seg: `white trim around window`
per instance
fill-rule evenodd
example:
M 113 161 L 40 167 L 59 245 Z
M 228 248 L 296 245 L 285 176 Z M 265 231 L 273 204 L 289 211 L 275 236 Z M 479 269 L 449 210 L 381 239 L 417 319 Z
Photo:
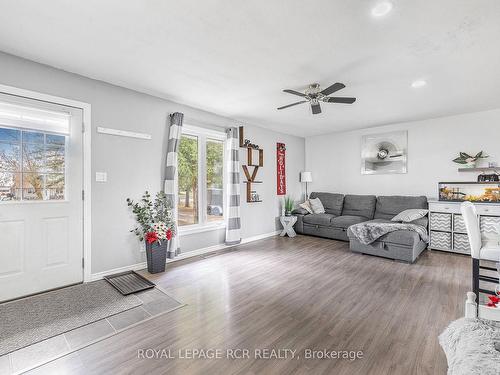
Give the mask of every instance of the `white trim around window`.
M 225 197 L 226 191 L 226 180 L 225 145 L 223 148 L 223 200 L 223 219 L 219 222 L 207 222 L 207 209 L 206 174 L 206 141 L 211 139 L 226 142 L 226 132 L 185 124 L 182 127 L 182 135 L 189 135 L 198 137 L 198 183 L 198 217 L 199 223 L 190 225 L 178 226 L 179 236 L 186 235 L 224 229 L 226 226 L 226 201 Z

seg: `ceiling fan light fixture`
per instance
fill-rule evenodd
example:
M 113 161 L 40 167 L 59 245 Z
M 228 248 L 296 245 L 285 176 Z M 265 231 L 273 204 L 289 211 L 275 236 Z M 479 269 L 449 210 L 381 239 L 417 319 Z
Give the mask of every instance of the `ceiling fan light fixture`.
M 371 13 L 373 17 L 382 17 L 386 15 L 392 10 L 393 6 L 392 2 L 387 1 L 383 1 L 378 3 L 372 8 L 372 9 Z
M 357 99 L 353 97 L 334 97 L 329 95 L 334 93 L 346 87 L 343 83 L 336 82 L 321 91 L 319 83 L 310 84 L 304 93 L 290 89 L 284 89 L 283 92 L 297 96 L 302 97 L 303 100 L 280 107 L 276 110 L 280 110 L 295 106 L 299 104 L 309 102 L 313 115 L 322 113 L 320 102 L 331 103 L 353 104 Z

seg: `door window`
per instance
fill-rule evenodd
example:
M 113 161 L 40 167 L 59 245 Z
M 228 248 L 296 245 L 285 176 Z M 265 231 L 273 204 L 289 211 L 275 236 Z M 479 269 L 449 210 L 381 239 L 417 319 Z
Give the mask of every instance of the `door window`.
M 66 135 L 44 132 L 37 130 L 18 129 L 0 126 L 0 202 L 11 201 L 48 201 L 65 199 L 65 181 Z

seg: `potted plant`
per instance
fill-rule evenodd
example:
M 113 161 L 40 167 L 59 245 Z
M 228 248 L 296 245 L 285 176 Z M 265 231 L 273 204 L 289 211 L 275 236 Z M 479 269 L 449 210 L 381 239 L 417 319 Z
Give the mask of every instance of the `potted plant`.
M 294 206 L 294 201 L 291 196 L 286 196 L 284 199 L 285 216 L 291 216 Z
M 476 162 L 480 159 L 488 158 L 490 156 L 486 155 L 482 150 L 474 156 L 472 156 L 464 152 L 459 152 L 459 157 L 454 159 L 453 162 L 464 165 L 464 167 L 470 168 L 474 168 L 476 166 Z
M 171 239 L 175 236 L 174 225 L 174 221 L 172 217 L 172 211 L 170 203 L 165 193 L 160 191 L 152 201 L 151 195 L 146 191 L 139 202 L 135 202 L 127 197 L 127 205 L 132 208 L 132 211 L 135 215 L 136 220 L 139 225 L 135 228 L 131 230 L 140 240 L 145 242 L 148 272 L 153 273 L 157 273 L 165 271 L 168 246 Z

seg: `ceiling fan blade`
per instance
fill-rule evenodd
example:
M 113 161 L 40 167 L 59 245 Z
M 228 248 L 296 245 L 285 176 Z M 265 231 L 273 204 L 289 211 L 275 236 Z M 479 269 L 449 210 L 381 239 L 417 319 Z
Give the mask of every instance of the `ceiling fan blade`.
M 300 101 L 287 105 L 277 108 L 279 110 L 287 108 L 293 106 L 303 103 L 307 102 L 307 100 L 302 100 L 304 101 Z
M 318 114 L 322 112 L 319 103 L 315 103 L 317 104 L 311 104 L 312 113 L 314 114 Z
M 355 102 L 356 100 L 356 98 L 350 97 L 325 97 L 327 98 L 323 98 L 324 103 L 325 102 L 334 103 L 340 103 L 351 104 Z
M 306 95 L 297 91 L 289 89 L 286 89 L 282 91 L 288 93 L 295 95 L 302 96 L 300 97 L 305 97 Z
M 345 88 L 345 85 L 337 82 L 323 90 L 321 92 L 324 96 L 329 95 L 335 92 L 344 88 Z

